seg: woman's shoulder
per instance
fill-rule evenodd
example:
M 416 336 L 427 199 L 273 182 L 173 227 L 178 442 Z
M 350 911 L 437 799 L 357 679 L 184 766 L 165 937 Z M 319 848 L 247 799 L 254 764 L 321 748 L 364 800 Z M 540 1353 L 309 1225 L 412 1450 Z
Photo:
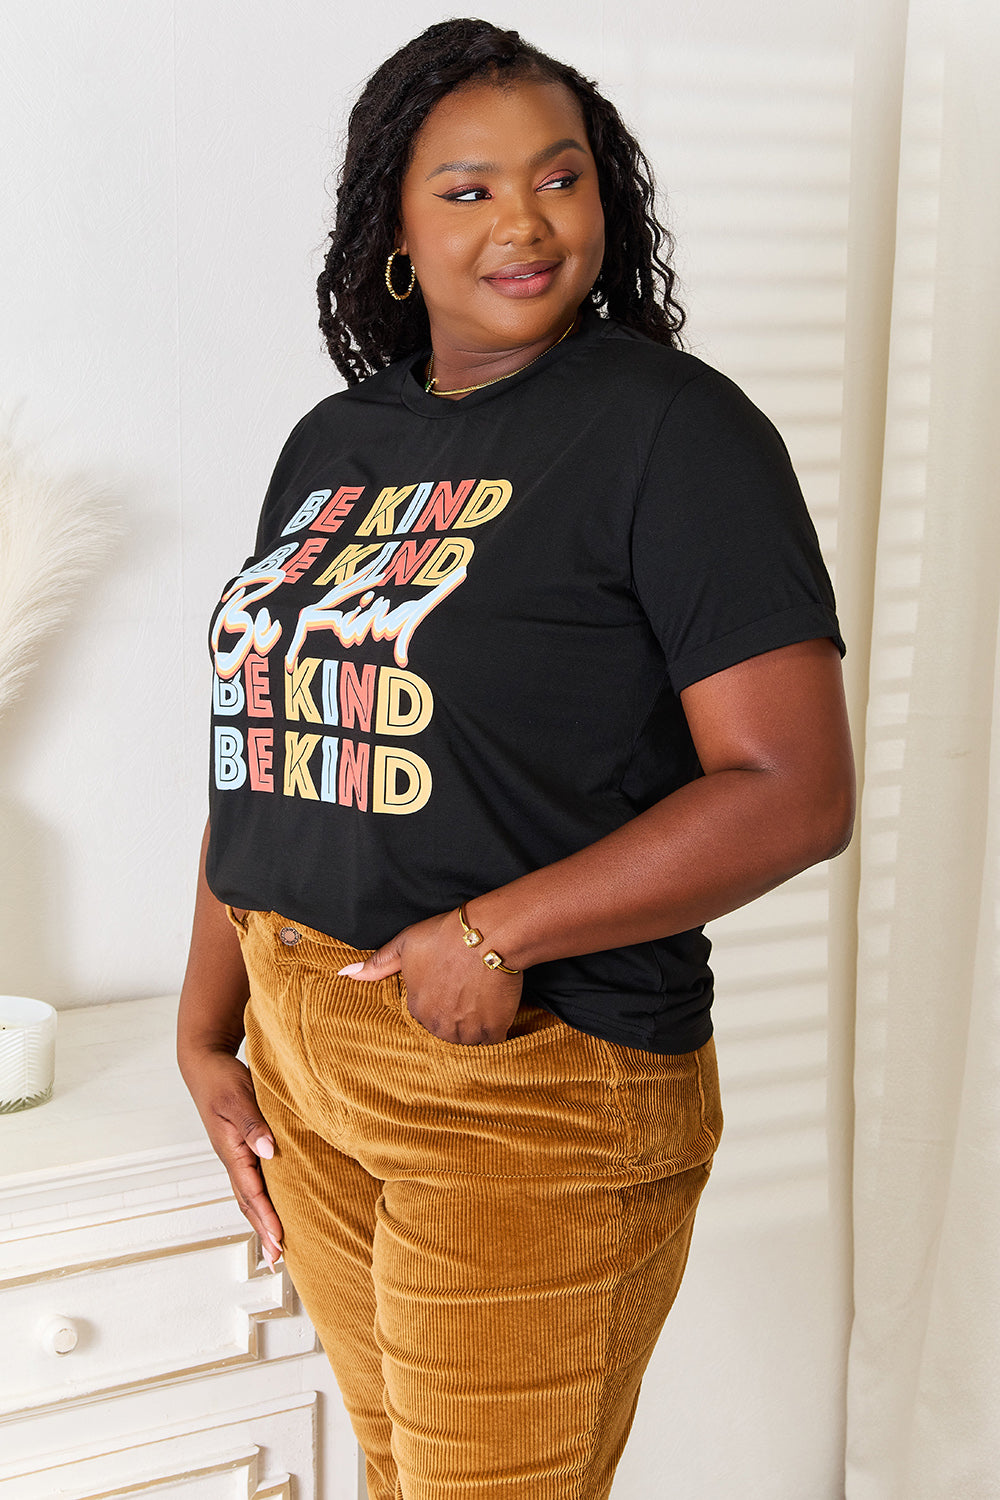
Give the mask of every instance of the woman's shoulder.
M 613 392 L 618 404 L 655 408 L 662 415 L 676 405 L 692 420 L 702 411 L 707 418 L 740 413 L 761 415 L 740 387 L 731 378 L 699 356 L 687 350 L 658 341 L 615 320 L 594 314 L 590 322 L 588 346 L 590 378 L 598 377 L 608 392 Z
M 343 387 L 324 396 L 300 418 L 289 434 L 288 443 L 307 441 L 314 433 L 328 433 L 340 424 L 356 422 L 360 408 L 375 406 L 397 406 L 399 384 L 406 367 L 412 362 L 413 355 L 404 360 L 400 360 L 368 376 L 356 385 Z
M 587 316 L 584 329 L 586 346 L 593 359 L 594 365 L 618 380 L 623 380 L 632 388 L 647 385 L 661 392 L 668 389 L 680 389 L 692 380 L 722 378 L 719 372 L 695 354 L 674 345 L 659 342 L 648 335 L 614 319 L 591 311 Z

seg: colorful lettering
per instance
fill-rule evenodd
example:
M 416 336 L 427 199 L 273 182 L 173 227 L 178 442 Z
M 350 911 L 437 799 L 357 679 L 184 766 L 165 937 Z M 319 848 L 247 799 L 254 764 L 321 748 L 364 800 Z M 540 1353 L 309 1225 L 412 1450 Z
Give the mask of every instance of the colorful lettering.
M 357 528 L 356 536 L 366 536 L 373 533 L 382 536 L 390 535 L 394 529 L 396 508 L 412 494 L 415 486 L 411 484 L 395 488 L 388 486 L 383 489 L 369 512 Z
M 215 783 L 218 790 L 236 790 L 244 784 L 247 776 L 247 766 L 244 757 L 244 741 L 241 732 L 237 728 L 216 726 L 215 731 Z
M 216 715 L 234 715 L 242 711 L 244 705 L 245 697 L 242 685 L 238 677 L 226 682 L 215 673 L 213 684 L 213 709 Z
M 350 581 L 326 594 L 314 605 L 301 609 L 295 632 L 285 657 L 286 671 L 291 670 L 309 633 L 315 630 L 331 630 L 346 647 L 360 644 L 370 635 L 375 640 L 395 640 L 394 657 L 398 665 L 407 666 L 409 645 L 415 631 L 424 618 L 465 580 L 467 569 L 457 562 L 437 585 L 422 596 L 402 602 L 394 608 L 386 598 L 377 596 L 369 587 L 369 576 L 377 573 L 380 560 L 376 558 Z M 361 594 L 357 608 L 345 611 L 339 607 L 355 594 Z M 466 539 L 455 539 L 455 543 L 441 545 L 466 544 Z M 435 563 L 433 555 L 422 572 Z
M 462 579 L 466 576 L 468 563 L 474 552 L 474 544 L 469 538 L 451 537 L 441 541 L 428 561 L 411 581 L 416 585 L 424 586 L 437 584 L 449 578 L 455 570 L 460 568 Z
M 339 724 L 338 685 L 339 661 L 335 659 L 325 659 L 323 663 L 322 682 L 322 710 L 324 723 L 334 725 Z
M 285 676 L 285 711 L 287 719 L 297 721 L 301 717 L 311 722 L 322 722 L 321 716 L 310 690 L 311 681 L 320 663 L 320 658 L 307 658 L 298 663 Z
M 330 803 L 337 803 L 337 774 L 339 741 L 337 737 L 323 736 L 320 795 L 321 800 Z
M 363 559 L 375 553 L 382 553 L 385 549 L 378 544 L 363 545 L 349 544 L 333 560 L 326 569 L 314 582 L 318 586 L 341 585 L 353 578 Z
M 481 480 L 466 505 L 455 525 L 463 529 L 481 525 L 500 514 L 511 498 L 512 486 L 510 482 L 505 480 Z
M 332 492 L 328 489 L 315 490 L 308 496 L 299 509 L 283 529 L 281 535 L 288 535 L 304 528 L 316 517 L 324 503 L 329 499 Z
M 245 674 L 247 714 L 253 717 L 273 717 L 273 708 L 269 695 L 269 674 L 267 658 L 251 654 L 247 658 L 244 670 Z
M 349 515 L 355 501 L 363 494 L 364 486 L 341 486 L 316 520 L 312 529 L 333 533 L 338 530 L 344 519 Z
M 406 749 L 375 745 L 373 780 L 373 811 L 392 814 L 408 814 L 418 811 L 426 805 L 432 790 L 432 778 L 430 768 L 420 756 Z
M 434 700 L 430 686 L 417 675 L 395 667 L 382 667 L 379 673 L 376 718 L 376 734 L 413 735 L 423 731 L 433 715 Z
M 232 679 L 241 668 L 252 650 L 259 655 L 266 655 L 281 636 L 281 624 L 271 619 L 268 609 L 262 606 L 253 617 L 244 606 L 258 602 L 273 592 L 283 580 L 283 571 L 277 569 L 256 571 L 250 570 L 240 576 L 223 597 L 223 604 L 216 618 L 211 637 L 217 673 L 224 680 Z M 228 651 L 219 651 L 219 641 L 223 632 L 240 636 L 237 644 Z M 247 590 L 247 582 L 257 583 L 258 587 Z M 296 550 L 291 543 L 290 551 Z
M 436 542 L 432 539 L 420 544 L 412 540 L 408 540 L 398 545 L 388 566 L 375 582 L 381 585 L 391 582 L 402 584 L 409 583 L 424 561 L 435 548 Z
M 273 792 L 273 778 L 271 771 L 273 756 L 273 729 L 252 727 L 248 730 L 247 743 L 250 786 L 253 791 Z
M 447 531 L 453 523 L 463 502 L 468 496 L 475 481 L 470 479 L 460 482 L 456 491 L 449 482 L 441 481 L 436 487 L 428 503 L 413 527 L 414 531 L 422 531 L 430 527 L 439 531 Z
M 232 593 L 238 585 L 254 580 L 283 568 L 284 561 L 296 551 L 296 544 L 292 542 L 280 546 L 275 549 L 265 558 L 252 564 L 241 573 L 233 582 L 228 593 Z
M 297 552 L 283 568 L 285 583 L 296 581 L 311 565 L 326 546 L 327 542 L 325 538 L 309 538 L 302 545 Z
M 363 665 L 359 679 L 358 671 L 352 663 L 346 661 L 341 664 L 340 683 L 341 724 L 346 728 L 353 728 L 357 724 L 363 731 L 370 731 L 376 674 L 376 667 L 372 664 Z
M 361 812 L 368 809 L 368 774 L 370 746 L 367 742 L 355 742 L 342 739 L 340 750 L 338 784 L 338 800 L 341 805 L 347 806 L 356 805 Z
M 320 740 L 321 736 L 317 734 L 300 734 L 295 731 L 285 731 L 285 757 L 283 791 L 286 796 L 299 795 L 310 800 L 318 800 L 316 789 L 309 770 L 308 761 Z
M 410 530 L 416 517 L 420 512 L 433 488 L 433 481 L 426 481 L 419 484 L 403 515 L 394 529 L 396 535 L 403 535 Z
M 465 581 L 476 545 L 455 531 L 468 531 L 498 517 L 513 498 L 510 481 L 461 479 L 382 487 L 356 530 L 356 540 L 344 545 L 313 581 L 326 592 L 301 610 L 284 658 L 284 704 L 287 723 L 304 721 L 397 739 L 421 734 L 434 718 L 434 696 L 426 680 L 406 669 L 412 637 L 423 620 Z M 216 716 L 274 719 L 268 657 L 283 629 L 262 602 L 284 582 L 297 583 L 321 559 L 331 535 L 339 531 L 365 492 L 364 484 L 312 490 L 285 526 L 282 537 L 306 529 L 325 534 L 280 544 L 264 559 L 247 567 L 228 587 L 213 625 L 213 709 Z M 420 811 L 432 795 L 432 772 L 424 758 L 401 746 L 287 728 L 284 735 L 284 760 L 280 778 L 284 794 L 393 815 Z M 274 728 L 254 725 L 244 732 L 228 725 L 214 728 L 214 775 L 216 787 L 274 792 Z M 327 657 L 299 657 L 313 631 L 330 631 L 346 649 L 372 642 L 392 641 L 394 666 Z M 401 588 L 422 591 L 415 597 L 393 599 Z M 219 649 L 224 635 L 235 638 L 229 649 Z M 316 774 L 312 757 L 322 741 Z

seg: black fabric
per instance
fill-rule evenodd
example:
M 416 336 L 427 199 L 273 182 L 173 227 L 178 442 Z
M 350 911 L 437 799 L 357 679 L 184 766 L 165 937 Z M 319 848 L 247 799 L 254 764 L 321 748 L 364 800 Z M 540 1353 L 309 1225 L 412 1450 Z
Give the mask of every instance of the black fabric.
M 426 394 L 418 379 L 424 360 L 402 362 L 320 404 L 297 425 L 282 452 L 263 506 L 254 555 L 228 587 L 211 631 L 216 666 L 208 878 L 215 895 L 240 907 L 275 910 L 362 948 L 377 947 L 401 928 L 586 846 L 701 773 L 677 695 L 688 685 L 760 652 L 821 635 L 840 641 L 830 584 L 786 451 L 773 427 L 729 380 L 689 355 L 658 345 L 589 313 L 579 332 L 509 379 L 453 403 Z M 526 992 L 574 1026 L 625 1045 L 665 1052 L 692 1051 L 711 1035 L 709 943 L 700 929 L 640 945 L 539 965 L 526 973 Z

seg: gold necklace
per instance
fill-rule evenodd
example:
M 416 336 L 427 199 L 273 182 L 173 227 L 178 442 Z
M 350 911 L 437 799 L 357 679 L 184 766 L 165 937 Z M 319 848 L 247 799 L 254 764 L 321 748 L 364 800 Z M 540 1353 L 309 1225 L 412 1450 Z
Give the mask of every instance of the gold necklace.
M 564 340 L 576 325 L 577 319 L 576 317 L 559 339 L 517 369 L 503 375 L 470 387 L 447 391 L 442 391 L 432 388 L 437 384 L 433 374 L 434 358 L 433 351 L 428 366 L 424 392 L 440 397 L 446 397 L 470 393 L 497 383 L 523 371 Z

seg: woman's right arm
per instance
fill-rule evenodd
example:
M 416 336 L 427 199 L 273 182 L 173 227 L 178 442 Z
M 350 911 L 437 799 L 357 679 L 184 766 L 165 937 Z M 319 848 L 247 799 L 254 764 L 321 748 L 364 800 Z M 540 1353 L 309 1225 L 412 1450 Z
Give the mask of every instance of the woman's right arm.
M 188 962 L 180 999 L 177 1036 L 177 1059 L 183 1078 L 197 1106 L 213 1147 L 226 1168 L 239 1206 L 261 1239 L 264 1254 L 270 1265 L 281 1252 L 282 1227 L 263 1183 L 257 1159 L 273 1157 L 274 1139 L 258 1108 L 249 1071 L 236 1055 L 243 1037 L 243 1011 L 250 991 L 238 938 L 224 907 L 210 891 L 204 874 L 209 832 L 207 824 L 201 850 L 194 921 Z

